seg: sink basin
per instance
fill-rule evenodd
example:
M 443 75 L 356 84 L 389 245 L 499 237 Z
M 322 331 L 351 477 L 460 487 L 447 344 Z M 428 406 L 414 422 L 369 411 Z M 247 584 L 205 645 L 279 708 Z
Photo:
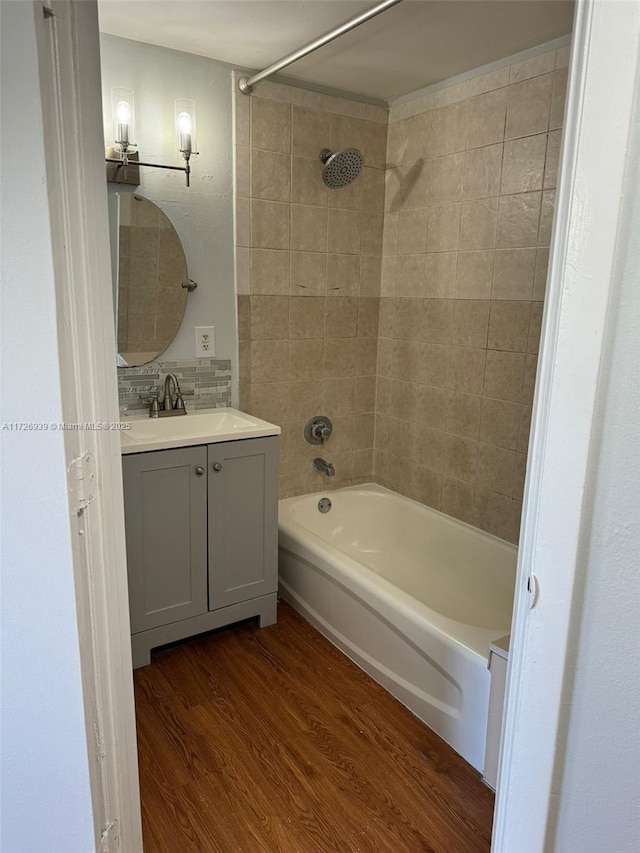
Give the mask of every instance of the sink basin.
M 145 414 L 123 418 L 122 423 L 127 427 L 121 431 L 121 448 L 123 454 L 134 453 L 240 439 L 276 435 L 280 433 L 279 427 L 235 409 L 225 408 L 197 410 L 186 415 L 163 418 L 150 418 Z

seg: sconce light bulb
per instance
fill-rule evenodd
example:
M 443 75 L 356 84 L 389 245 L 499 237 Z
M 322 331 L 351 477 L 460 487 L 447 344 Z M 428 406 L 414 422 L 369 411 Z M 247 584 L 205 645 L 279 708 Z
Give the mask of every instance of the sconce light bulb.
M 191 116 L 185 112 L 181 112 L 178 117 L 178 129 L 180 133 L 185 134 L 190 134 L 192 122 L 191 121 Z
M 131 109 L 130 104 L 125 101 L 119 101 L 116 108 L 116 115 L 118 123 L 123 124 L 129 124 L 131 117 Z

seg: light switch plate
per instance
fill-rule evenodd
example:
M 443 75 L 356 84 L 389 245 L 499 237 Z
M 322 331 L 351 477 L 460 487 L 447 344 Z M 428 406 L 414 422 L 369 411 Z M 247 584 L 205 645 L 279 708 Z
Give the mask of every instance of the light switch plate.
M 196 343 L 196 357 L 200 358 L 215 357 L 215 327 L 210 326 L 195 327 Z

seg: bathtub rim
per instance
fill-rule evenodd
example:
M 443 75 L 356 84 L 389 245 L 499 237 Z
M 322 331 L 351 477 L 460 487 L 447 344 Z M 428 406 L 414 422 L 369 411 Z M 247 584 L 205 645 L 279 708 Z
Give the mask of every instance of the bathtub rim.
M 321 498 L 337 492 L 375 493 L 390 496 L 414 504 L 424 511 L 433 513 L 468 529 L 482 538 L 497 542 L 517 552 L 517 547 L 488 533 L 377 484 L 368 483 L 283 499 L 279 503 L 279 547 L 296 555 L 342 586 L 348 586 L 343 580 L 351 581 L 369 606 L 384 604 L 386 618 L 392 618 L 391 611 L 395 611 L 411 624 L 427 629 L 438 641 L 453 646 L 467 658 L 476 661 L 481 660 L 488 666 L 490 643 L 508 634 L 511 628 L 481 628 L 457 621 L 441 614 L 365 566 L 318 535 L 292 519 L 289 510 L 296 502 Z

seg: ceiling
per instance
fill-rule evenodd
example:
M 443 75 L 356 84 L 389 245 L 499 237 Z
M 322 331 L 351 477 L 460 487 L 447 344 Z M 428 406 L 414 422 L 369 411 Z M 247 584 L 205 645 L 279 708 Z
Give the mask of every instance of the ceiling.
M 291 66 L 283 72 L 289 79 L 376 99 L 388 101 L 472 69 L 570 33 L 573 15 L 573 0 L 406 0 Z M 100 30 L 119 36 L 205 56 L 243 67 L 259 70 L 376 4 L 374 0 L 178 0 L 99 0 Z

